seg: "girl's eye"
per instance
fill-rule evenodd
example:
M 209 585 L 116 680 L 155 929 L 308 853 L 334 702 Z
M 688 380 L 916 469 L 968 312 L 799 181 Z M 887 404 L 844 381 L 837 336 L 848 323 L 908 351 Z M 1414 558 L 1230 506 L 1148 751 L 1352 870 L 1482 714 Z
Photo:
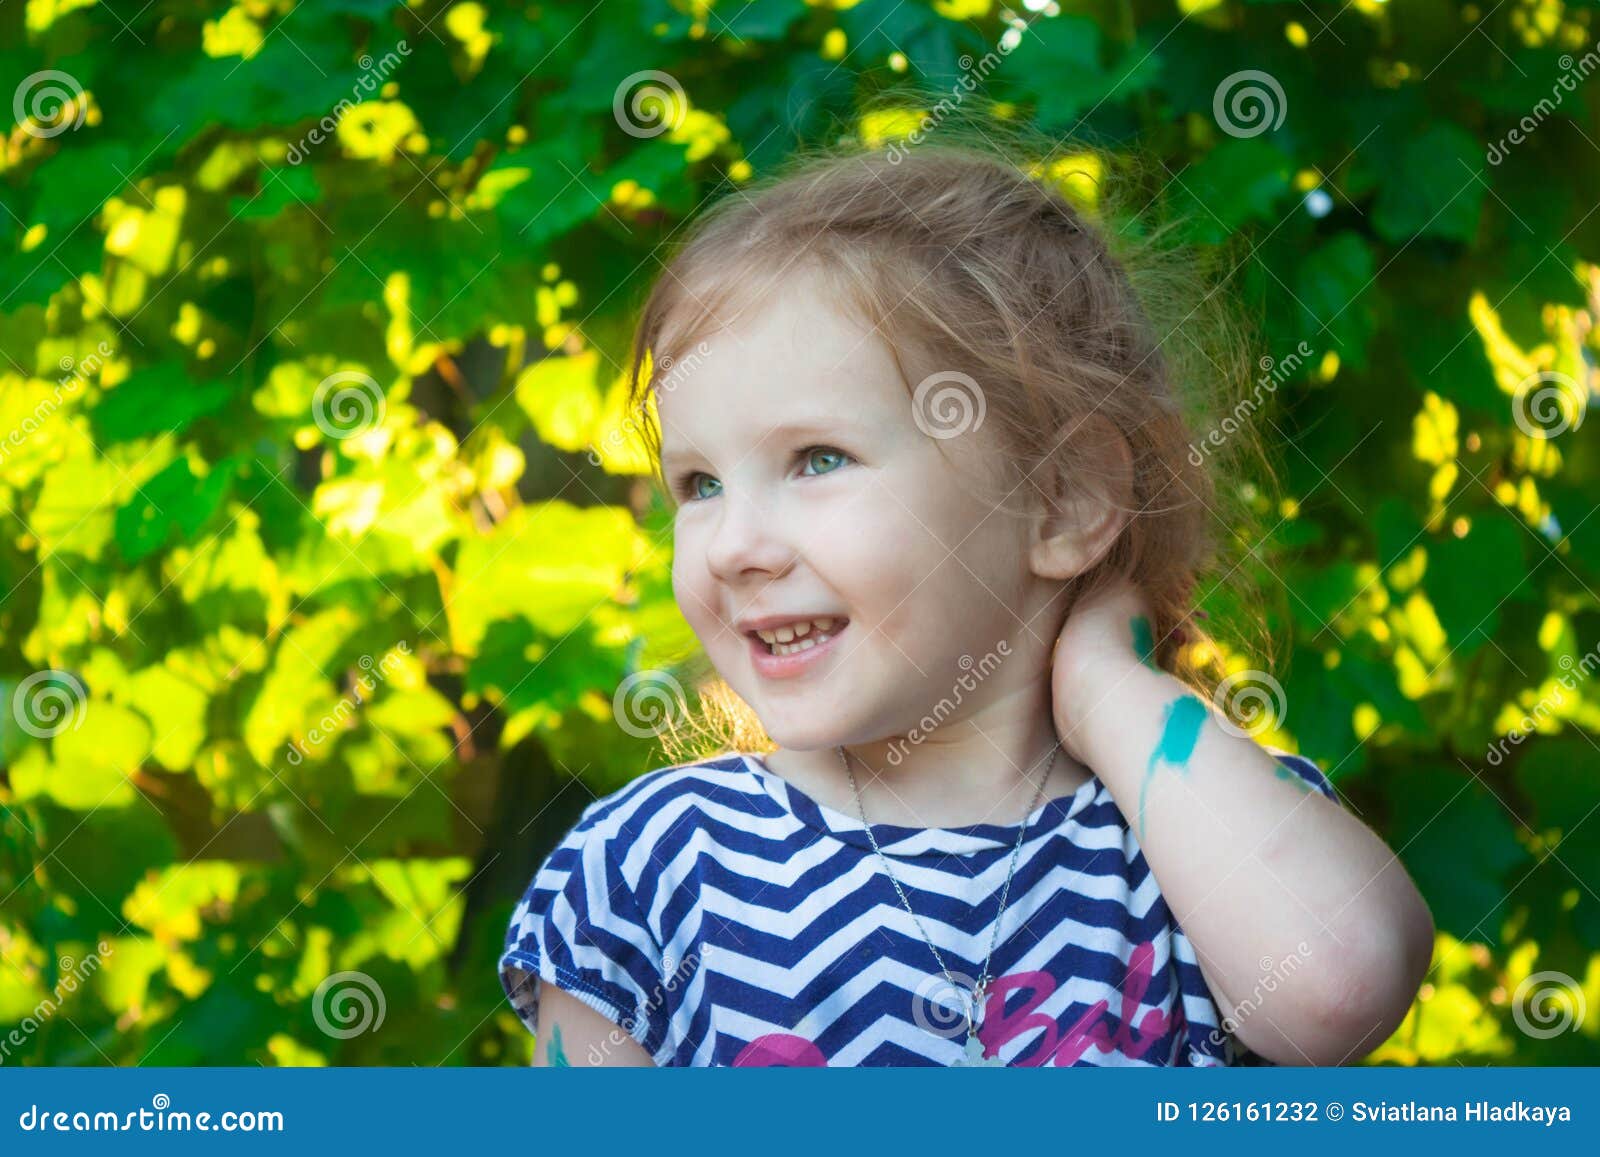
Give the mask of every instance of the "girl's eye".
M 797 457 L 802 458 L 808 468 L 805 472 L 809 477 L 833 472 L 851 458 L 847 453 L 823 446 L 815 446 L 802 451 Z M 702 489 L 702 481 L 720 489 L 720 481 L 701 471 L 689 471 L 680 476 L 674 489 L 683 502 L 695 502 L 714 497 L 716 492 Z
M 808 465 L 814 463 L 819 459 L 833 459 L 837 460 L 834 464 L 824 466 L 816 470 L 817 474 L 828 473 L 838 468 L 849 456 L 842 452 L 826 447 L 819 447 L 809 448 L 805 453 L 806 460 Z
M 686 500 L 696 501 L 713 496 L 703 492 L 699 489 L 699 482 L 703 479 L 720 486 L 716 479 L 702 472 L 692 472 L 684 476 L 680 484 L 680 493 Z

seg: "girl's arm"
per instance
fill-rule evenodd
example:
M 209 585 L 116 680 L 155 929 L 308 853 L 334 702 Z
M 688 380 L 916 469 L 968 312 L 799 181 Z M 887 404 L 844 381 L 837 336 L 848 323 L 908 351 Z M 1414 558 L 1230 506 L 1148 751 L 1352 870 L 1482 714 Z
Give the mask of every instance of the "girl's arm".
M 1191 688 L 1149 662 L 1142 603 L 1131 588 L 1096 596 L 1071 613 L 1057 643 L 1052 676 L 1055 723 L 1064 747 L 1104 781 L 1134 830 L 1175 919 L 1188 937 L 1223 1016 L 1238 1022 L 1234 1035 L 1253 1051 L 1280 1065 L 1353 1063 L 1387 1039 L 1402 1020 L 1431 961 L 1434 934 L 1430 912 L 1407 873 L 1385 843 L 1356 817 L 1303 782 L 1251 739 L 1227 732 Z
M 654 1066 L 651 1056 L 618 1025 L 568 993 L 547 982 L 540 985 L 534 1067 L 584 1067 L 597 1066 L 642 1067 Z

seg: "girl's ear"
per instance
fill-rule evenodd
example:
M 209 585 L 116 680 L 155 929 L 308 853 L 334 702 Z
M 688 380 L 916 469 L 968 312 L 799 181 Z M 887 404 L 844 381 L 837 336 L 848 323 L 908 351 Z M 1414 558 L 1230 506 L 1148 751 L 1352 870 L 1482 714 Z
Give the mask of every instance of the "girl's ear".
M 1030 532 L 1029 560 L 1032 571 L 1042 578 L 1066 581 L 1088 572 L 1107 554 L 1127 524 L 1132 500 L 1132 452 L 1126 440 L 1110 421 L 1097 414 L 1064 427 L 1057 439 L 1058 453 L 1041 468 L 1040 497 L 1047 497 L 1049 509 L 1036 510 Z M 1069 483 L 1063 458 L 1070 456 L 1078 460 L 1074 478 Z M 1085 451 L 1071 452 L 1066 447 L 1084 447 Z

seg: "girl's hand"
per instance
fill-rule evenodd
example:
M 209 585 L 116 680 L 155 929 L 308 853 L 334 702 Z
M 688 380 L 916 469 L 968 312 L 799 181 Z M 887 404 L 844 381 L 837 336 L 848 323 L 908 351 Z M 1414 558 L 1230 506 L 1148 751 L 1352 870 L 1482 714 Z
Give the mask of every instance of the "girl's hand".
M 1141 663 L 1154 669 L 1152 622 L 1144 597 L 1131 583 L 1121 583 L 1090 595 L 1072 609 L 1056 641 L 1052 664 L 1052 703 L 1056 733 L 1068 755 L 1083 762 L 1082 741 L 1090 714 L 1113 710 L 1119 695 L 1118 684 Z

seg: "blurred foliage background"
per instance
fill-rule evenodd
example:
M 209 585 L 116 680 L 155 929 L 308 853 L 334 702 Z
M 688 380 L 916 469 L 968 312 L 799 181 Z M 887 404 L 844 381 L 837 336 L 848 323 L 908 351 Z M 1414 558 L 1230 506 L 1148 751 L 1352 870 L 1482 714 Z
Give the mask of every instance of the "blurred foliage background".
M 613 0 L 573 3 L 12 0 L 0 7 L 0 95 L 15 93 L 0 166 L 0 718 L 0 1064 L 526 1064 L 532 1043 L 506 1005 L 493 969 L 510 908 L 546 850 L 590 800 L 662 761 L 655 742 L 618 729 L 611 694 L 630 673 L 674 663 L 692 642 L 670 596 L 670 532 L 624 424 L 620 369 L 634 309 L 666 243 L 705 204 L 829 133 L 885 142 L 914 131 L 938 94 L 960 101 L 978 64 L 1000 115 L 1160 161 L 1151 207 L 1185 217 L 1204 243 L 1246 242 L 1230 288 L 1264 321 L 1266 366 L 1309 347 L 1251 415 L 1276 446 L 1285 498 L 1252 554 L 1290 647 L 1270 739 L 1314 757 L 1417 877 L 1440 927 L 1435 967 L 1408 1019 L 1374 1063 L 1593 1064 L 1600 1060 L 1600 686 L 1592 681 L 1600 638 L 1600 422 L 1583 420 L 1593 388 L 1600 190 L 1594 2 L 1128 0 L 1005 7 L 990 0 Z M 354 973 L 367 985 L 339 1010 L 327 984 Z M 655 91 L 654 123 L 637 123 L 629 95 Z M 1065 181 L 1074 169 L 1066 152 L 1040 161 Z

